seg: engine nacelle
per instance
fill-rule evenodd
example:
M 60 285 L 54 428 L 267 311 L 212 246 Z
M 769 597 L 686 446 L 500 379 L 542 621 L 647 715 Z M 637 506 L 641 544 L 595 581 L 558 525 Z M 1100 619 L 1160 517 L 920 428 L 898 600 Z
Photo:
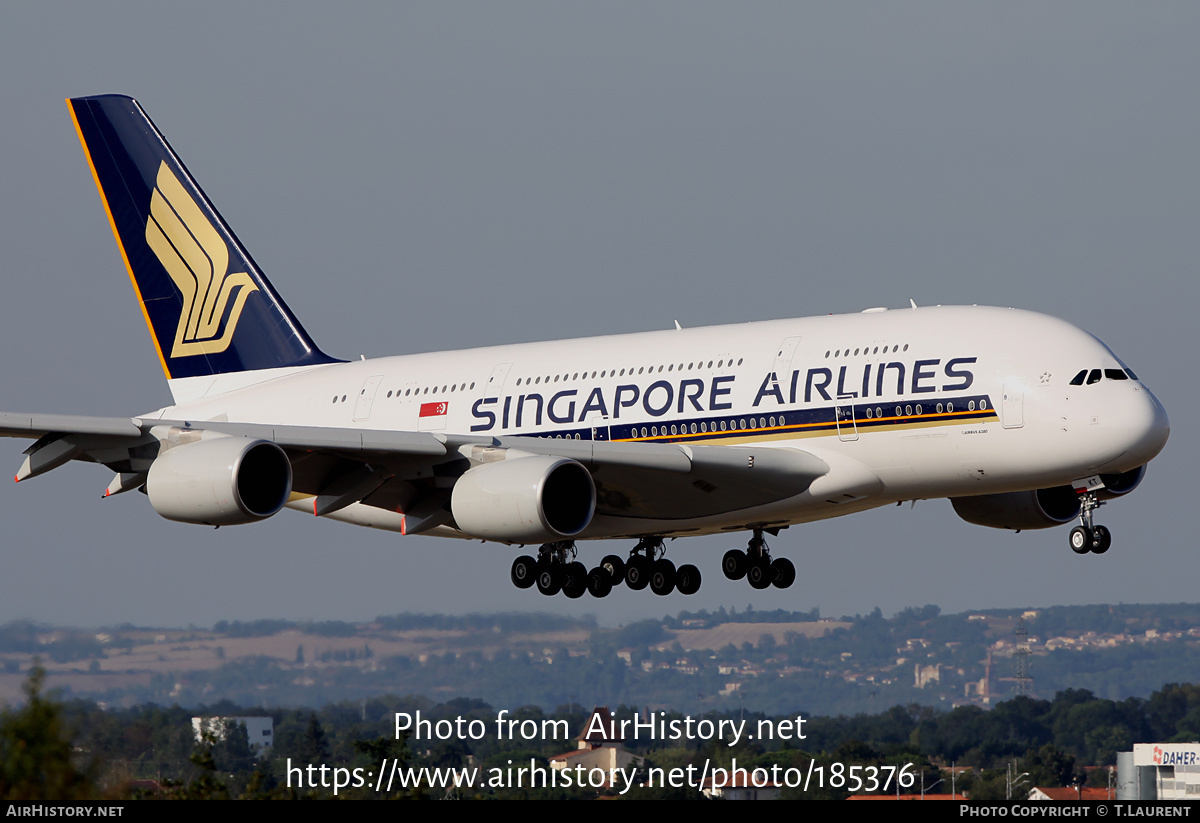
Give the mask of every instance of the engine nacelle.
M 1118 474 L 1102 474 L 1100 477 L 1106 487 L 1098 492 L 1098 497 L 1103 500 L 1114 499 L 1132 491 L 1141 483 L 1147 467 L 1143 465 L 1129 471 Z
M 221 436 L 176 446 L 167 450 L 154 460 L 148 472 L 145 489 L 153 507 L 164 518 L 181 522 L 211 525 L 234 525 L 259 521 L 277 513 L 287 501 L 291 490 L 292 476 L 290 462 L 282 449 L 269 441 L 230 436 Z
M 1012 530 L 1048 528 L 1068 522 L 1078 516 L 1080 505 L 1078 497 L 1070 485 L 1038 490 L 955 498 L 951 499 L 955 511 L 962 519 L 977 525 Z
M 454 484 L 451 500 L 451 510 L 459 530 L 474 537 L 517 543 L 540 543 L 572 538 L 582 532 L 590 523 L 595 511 L 596 491 L 590 474 L 584 466 L 571 459 L 529 455 L 479 465 L 465 472 Z

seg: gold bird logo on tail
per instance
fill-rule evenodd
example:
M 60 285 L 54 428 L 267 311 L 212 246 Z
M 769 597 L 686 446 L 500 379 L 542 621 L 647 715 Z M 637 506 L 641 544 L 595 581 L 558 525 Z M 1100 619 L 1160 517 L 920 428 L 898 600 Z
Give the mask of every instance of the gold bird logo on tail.
M 223 352 L 228 348 L 248 295 L 258 289 L 247 272 L 228 273 L 229 252 L 226 244 L 199 207 L 163 161 L 160 165 L 150 203 L 150 216 L 146 225 L 146 241 L 182 294 L 183 304 L 170 358 Z M 229 308 L 231 296 L 234 304 Z

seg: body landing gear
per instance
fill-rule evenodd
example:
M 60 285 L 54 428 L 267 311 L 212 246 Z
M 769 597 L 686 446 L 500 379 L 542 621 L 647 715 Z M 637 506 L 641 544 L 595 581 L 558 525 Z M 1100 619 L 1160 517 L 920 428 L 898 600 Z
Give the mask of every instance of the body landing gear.
M 753 588 L 761 590 L 773 585 L 779 588 L 788 588 L 794 583 L 796 576 L 794 564 L 785 558 L 771 559 L 768 547 L 764 538 L 762 529 L 754 529 L 746 551 L 733 549 L 725 553 L 722 562 L 722 570 L 726 577 L 731 580 L 746 578 Z
M 1104 525 L 1093 525 L 1093 511 L 1105 503 L 1097 498 L 1095 491 L 1084 492 L 1080 497 L 1080 511 L 1079 516 L 1081 525 L 1075 527 L 1071 530 L 1069 539 L 1072 550 L 1079 555 L 1088 553 L 1103 554 L 1110 548 L 1112 539 L 1110 531 Z
M 694 594 L 701 586 L 701 576 L 698 568 L 689 564 L 678 568 L 669 560 L 665 558 L 665 547 L 661 538 L 655 537 L 646 537 L 641 539 L 631 552 L 629 561 L 624 565 L 624 581 L 630 589 L 639 590 L 648 586 L 656 595 L 666 596 L 676 589 L 686 595 Z
M 519 588 L 529 588 L 535 585 L 542 594 L 552 596 L 561 592 L 570 598 L 579 598 L 586 592 L 597 598 L 606 597 L 615 585 L 624 582 L 632 589 L 639 590 L 649 586 L 654 593 L 664 596 L 676 590 L 686 595 L 694 594 L 700 588 L 701 576 L 698 568 L 690 564 L 677 568 L 664 557 L 665 548 L 660 537 L 641 538 L 626 562 L 616 555 L 606 556 L 599 566 L 589 572 L 583 564 L 575 560 L 576 548 L 573 540 L 543 544 L 539 549 L 537 559 L 524 554 L 514 560 L 510 575 L 513 584 Z

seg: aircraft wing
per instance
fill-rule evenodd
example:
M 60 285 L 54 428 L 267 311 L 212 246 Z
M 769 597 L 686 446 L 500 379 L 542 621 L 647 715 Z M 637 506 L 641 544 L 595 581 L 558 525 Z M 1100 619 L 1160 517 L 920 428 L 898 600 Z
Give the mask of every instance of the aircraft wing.
M 529 455 L 565 458 L 580 463 L 591 473 L 597 494 L 596 514 L 671 521 L 756 507 L 800 494 L 830 469 L 824 461 L 802 449 L 573 440 L 515 436 L 498 437 L 419 432 L 258 424 L 254 423 L 0 413 L 0 436 L 36 438 L 15 478 L 20 480 L 43 473 L 73 459 L 105 464 L 118 473 L 107 491 L 111 494 L 143 486 L 152 461 L 165 449 L 204 438 L 224 436 L 270 441 L 284 450 L 293 466 L 292 497 L 313 497 L 313 512 L 324 516 L 356 502 L 390 511 L 415 512 L 413 533 L 447 523 L 449 493 L 458 477 L 477 465 Z

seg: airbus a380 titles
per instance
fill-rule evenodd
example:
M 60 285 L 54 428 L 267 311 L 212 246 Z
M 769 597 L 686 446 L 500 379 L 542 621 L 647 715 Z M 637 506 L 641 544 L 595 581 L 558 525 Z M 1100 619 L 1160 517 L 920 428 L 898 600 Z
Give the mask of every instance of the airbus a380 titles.
M 1104 553 L 1112 542 L 1108 529 L 1093 522 L 1096 508 L 1135 489 L 1170 434 L 1165 410 L 1147 387 L 1097 338 L 1063 321 L 1027 311 L 981 307 L 929 307 L 636 334 L 343 362 L 326 355 L 315 345 L 135 100 L 114 94 L 67 101 L 171 390 L 174 404 L 130 419 L 18 413 L 0 415 L 0 435 L 35 438 L 15 479 L 21 481 L 74 460 L 104 464 L 115 473 L 106 494 L 141 490 L 159 514 L 171 520 L 216 526 L 264 521 L 286 506 L 324 517 L 392 531 L 541 546 L 513 561 L 511 581 L 550 594 L 606 596 L 614 585 L 690 594 L 700 588 L 700 570 L 666 559 L 665 538 L 749 531 L 748 546 L 725 554 L 722 572 L 758 588 L 791 586 L 797 573 L 789 559 L 771 556 L 764 537 L 790 526 L 908 500 L 949 497 L 959 516 L 978 525 L 1017 530 L 1078 522 L 1069 535 L 1076 553 Z M 637 542 L 625 558 L 611 554 L 590 570 L 575 558 L 577 540 L 623 539 Z

